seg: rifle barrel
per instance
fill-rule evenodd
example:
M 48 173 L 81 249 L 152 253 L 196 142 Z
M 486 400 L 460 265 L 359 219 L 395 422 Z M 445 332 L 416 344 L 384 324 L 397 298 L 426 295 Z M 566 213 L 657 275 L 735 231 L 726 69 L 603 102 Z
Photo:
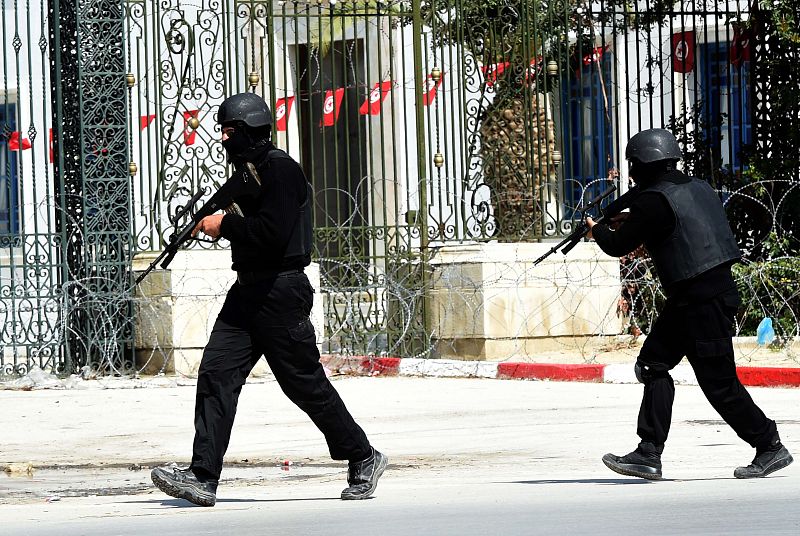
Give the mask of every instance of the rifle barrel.
M 586 205 L 582 212 L 584 212 L 593 207 L 597 205 L 610 195 L 616 192 L 616 187 L 612 186 L 602 192 L 587 204 Z
M 534 261 L 533 265 L 537 265 L 546 258 L 560 249 L 561 249 L 563 254 L 566 254 L 577 245 L 581 238 L 587 234 L 588 228 L 584 223 L 586 212 L 591 209 L 597 206 L 607 197 L 616 192 L 616 187 L 612 186 L 602 192 L 588 203 L 581 208 L 581 221 L 571 234 L 549 250 L 544 254 Z M 602 220 L 604 216 L 601 215 L 597 222 Z
M 138 285 L 156 266 L 161 259 L 167 254 L 167 250 L 163 250 L 160 254 L 156 259 L 151 262 L 147 269 L 140 274 L 135 281 L 135 285 Z

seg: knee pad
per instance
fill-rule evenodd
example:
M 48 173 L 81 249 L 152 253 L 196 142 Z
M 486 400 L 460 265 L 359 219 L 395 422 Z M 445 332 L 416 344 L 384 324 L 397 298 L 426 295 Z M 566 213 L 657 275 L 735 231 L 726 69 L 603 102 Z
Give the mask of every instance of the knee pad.
M 635 376 L 640 383 L 647 384 L 654 380 L 661 378 L 668 378 L 669 375 L 668 371 L 659 370 L 655 370 L 649 365 L 644 364 L 637 360 L 634 367 Z
M 637 361 L 634 366 L 634 370 L 636 379 L 641 383 L 646 383 L 646 382 L 643 375 L 643 368 L 641 364 Z

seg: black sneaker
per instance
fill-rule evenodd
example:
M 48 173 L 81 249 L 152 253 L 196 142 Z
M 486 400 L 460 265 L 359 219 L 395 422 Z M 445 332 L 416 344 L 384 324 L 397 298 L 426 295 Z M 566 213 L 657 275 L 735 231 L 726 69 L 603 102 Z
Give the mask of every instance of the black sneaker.
M 388 458 L 377 450 L 373 449 L 373 454 L 368 458 L 359 462 L 350 462 L 348 469 L 348 487 L 341 492 L 341 499 L 346 500 L 357 500 L 369 498 L 376 489 L 378 480 L 386 468 L 388 463 Z
M 793 458 L 787 449 L 780 443 L 772 448 L 756 455 L 751 464 L 745 467 L 738 467 L 734 472 L 734 476 L 739 479 L 764 477 L 776 471 L 786 467 L 793 462 Z
M 198 505 L 209 507 L 214 506 L 216 501 L 216 491 L 218 483 L 216 480 L 200 480 L 190 468 L 180 469 L 173 465 L 165 467 L 157 467 L 151 471 L 151 478 L 154 484 L 163 492 L 173 497 L 181 498 Z
M 659 448 L 651 443 L 641 442 L 637 448 L 629 454 L 622 456 L 618 456 L 609 453 L 603 456 L 602 460 L 607 467 L 620 474 L 628 476 L 633 476 L 651 480 L 656 480 L 661 479 L 662 475 L 660 455 L 663 448 Z

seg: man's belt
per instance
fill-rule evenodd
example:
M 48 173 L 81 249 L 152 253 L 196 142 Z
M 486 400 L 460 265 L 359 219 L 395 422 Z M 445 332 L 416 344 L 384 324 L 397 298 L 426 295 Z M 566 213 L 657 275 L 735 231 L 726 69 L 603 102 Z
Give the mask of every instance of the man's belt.
M 240 285 L 252 285 L 269 279 L 303 273 L 303 269 L 293 269 L 280 272 L 268 271 L 237 271 L 237 280 Z

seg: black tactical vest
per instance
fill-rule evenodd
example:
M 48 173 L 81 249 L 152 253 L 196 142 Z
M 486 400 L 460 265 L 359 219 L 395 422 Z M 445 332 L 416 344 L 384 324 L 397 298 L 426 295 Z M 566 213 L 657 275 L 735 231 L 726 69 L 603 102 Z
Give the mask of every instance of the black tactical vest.
M 311 185 L 306 178 L 305 182 L 307 189 L 306 199 L 300 208 L 300 212 L 287 247 L 284 257 L 303 256 L 309 255 L 312 250 L 313 231 L 312 224 L 312 208 L 313 190 Z M 285 151 L 273 147 L 268 153 L 266 160 L 267 166 L 271 160 L 283 158 L 294 160 Z
M 665 287 L 691 278 L 724 263 L 741 258 L 741 253 L 727 220 L 723 206 L 714 190 L 704 181 L 692 177 L 689 183 L 677 184 L 664 180 L 646 189 L 662 194 L 674 212 L 676 220 L 675 229 L 669 237 L 657 243 L 646 242 L 646 247 L 655 265 L 661 283 Z

